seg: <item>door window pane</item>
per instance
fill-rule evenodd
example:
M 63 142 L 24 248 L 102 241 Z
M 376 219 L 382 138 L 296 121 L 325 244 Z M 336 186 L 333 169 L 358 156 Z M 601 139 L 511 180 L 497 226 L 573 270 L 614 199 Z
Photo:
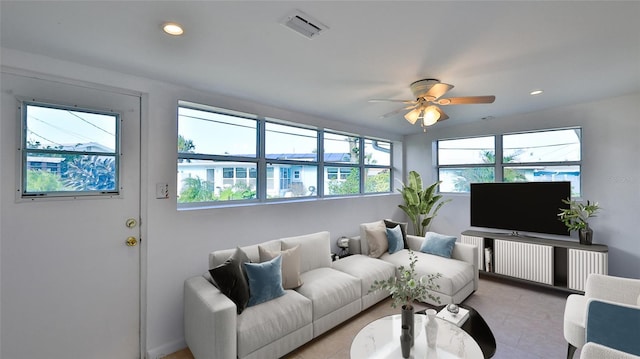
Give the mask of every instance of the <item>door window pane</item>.
M 581 160 L 581 129 L 564 129 L 538 132 L 503 135 L 503 163 L 509 163 L 557 162 L 577 161 Z
M 102 112 L 30 102 L 24 102 L 22 107 L 23 111 L 22 130 L 22 173 L 22 196 L 62 195 L 113 194 L 119 191 L 118 169 L 119 115 L 115 113 Z

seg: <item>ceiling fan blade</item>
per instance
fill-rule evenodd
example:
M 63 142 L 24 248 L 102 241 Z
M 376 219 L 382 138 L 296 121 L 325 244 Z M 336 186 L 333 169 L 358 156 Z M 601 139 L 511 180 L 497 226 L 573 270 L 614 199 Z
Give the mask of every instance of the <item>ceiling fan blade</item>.
M 408 104 L 414 104 L 418 101 L 414 100 L 405 100 L 387 99 L 372 99 L 368 100 L 369 103 L 388 102 L 398 102 Z
M 442 105 L 447 105 L 470 104 L 474 104 L 493 103 L 495 100 L 495 96 L 471 96 L 469 97 L 461 97 L 447 98 L 441 99 L 436 101 L 437 104 Z
M 395 110 L 380 116 L 381 119 L 390 117 L 400 113 L 405 112 L 416 107 L 416 105 L 411 105 L 413 106 L 409 106 Z
M 443 111 L 438 107 L 436 106 L 434 106 L 439 113 L 440 115 L 440 119 L 439 117 L 438 122 L 441 121 L 443 121 L 449 118 L 449 116 Z
M 437 99 L 444 95 L 447 92 L 454 87 L 453 85 L 442 83 L 437 83 L 432 86 L 427 92 L 420 96 L 423 97 Z

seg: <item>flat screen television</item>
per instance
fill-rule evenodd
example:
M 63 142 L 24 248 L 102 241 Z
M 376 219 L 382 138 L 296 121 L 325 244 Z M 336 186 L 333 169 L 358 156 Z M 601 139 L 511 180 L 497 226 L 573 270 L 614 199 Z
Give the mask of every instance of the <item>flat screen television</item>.
M 472 183 L 470 189 L 470 225 L 476 227 L 510 230 L 514 232 L 530 232 L 559 235 L 569 235 L 566 226 L 559 220 L 557 215 L 561 208 L 569 208 L 562 200 L 570 198 L 571 194 L 571 182 L 519 182 L 517 183 Z

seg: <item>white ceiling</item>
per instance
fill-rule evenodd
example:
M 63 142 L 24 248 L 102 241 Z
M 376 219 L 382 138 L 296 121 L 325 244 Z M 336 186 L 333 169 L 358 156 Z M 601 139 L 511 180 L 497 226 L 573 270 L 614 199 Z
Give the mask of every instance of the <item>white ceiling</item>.
M 1 46 L 170 82 L 334 120 L 348 122 L 400 134 L 420 132 L 420 126 L 406 123 L 401 114 L 385 119 L 379 117 L 402 106 L 394 103 L 368 103 L 371 98 L 413 99 L 408 84 L 422 78 L 435 78 L 456 86 L 446 96 L 496 95 L 494 104 L 448 106 L 443 108 L 451 118 L 435 126 L 448 126 L 478 120 L 487 116 L 499 117 L 626 94 L 640 91 L 640 2 L 582 1 L 282 1 L 92 1 L 3 1 L 1 5 Z M 301 10 L 330 28 L 314 39 L 306 39 L 278 22 L 295 9 Z M 185 27 L 185 36 L 172 38 L 159 29 L 165 21 L 177 21 Z M 529 92 L 539 88 L 545 90 L 543 95 L 530 97 Z

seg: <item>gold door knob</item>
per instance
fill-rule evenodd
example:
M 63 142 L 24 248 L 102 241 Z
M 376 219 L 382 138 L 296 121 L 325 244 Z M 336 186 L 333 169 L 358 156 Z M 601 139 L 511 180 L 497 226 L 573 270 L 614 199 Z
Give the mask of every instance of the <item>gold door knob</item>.
M 137 239 L 135 237 L 131 236 L 132 237 L 128 237 L 126 241 L 126 245 L 132 247 L 137 245 Z

